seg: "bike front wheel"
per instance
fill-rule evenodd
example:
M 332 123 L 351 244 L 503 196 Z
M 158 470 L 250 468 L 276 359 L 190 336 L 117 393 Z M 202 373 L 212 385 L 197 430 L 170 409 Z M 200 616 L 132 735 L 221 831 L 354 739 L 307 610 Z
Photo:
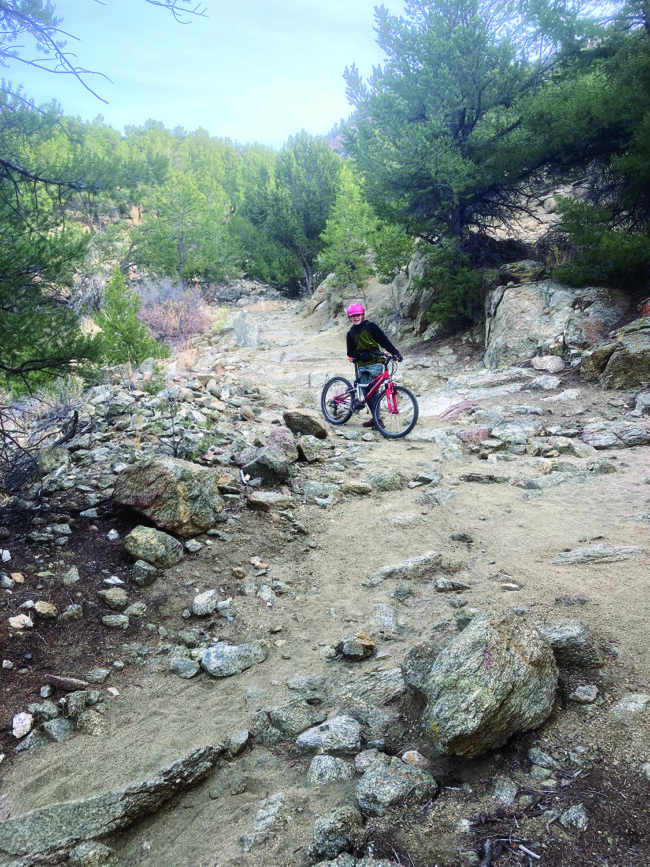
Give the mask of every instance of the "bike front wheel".
M 333 425 L 341 425 L 347 422 L 352 414 L 352 400 L 354 393 L 352 384 L 343 377 L 334 377 L 327 382 L 323 388 L 321 395 L 321 409 L 326 420 Z
M 382 435 L 388 438 L 400 438 L 406 436 L 413 428 L 418 420 L 419 408 L 415 396 L 406 387 L 394 385 L 383 392 L 377 402 L 374 409 L 374 418 L 376 427 Z

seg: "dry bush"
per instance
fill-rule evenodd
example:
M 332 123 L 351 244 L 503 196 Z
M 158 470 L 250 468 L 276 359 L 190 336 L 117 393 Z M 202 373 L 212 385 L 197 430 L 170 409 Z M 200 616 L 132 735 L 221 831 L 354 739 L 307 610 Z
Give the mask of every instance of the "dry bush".
M 179 285 L 166 278 L 155 284 L 141 283 L 136 287 L 139 292 L 142 304 L 139 317 L 148 327 L 151 333 L 156 339 L 172 345 L 178 345 L 195 336 L 207 333 L 210 329 L 212 317 L 199 288 Z
M 176 359 L 180 367 L 188 370 L 192 369 L 201 352 L 198 347 L 187 342 L 178 348 L 175 354 Z
M 24 494 L 40 475 L 38 454 L 43 448 L 70 440 L 78 431 L 78 410 L 82 402 L 82 381 L 74 378 L 54 380 L 47 390 L 13 404 L 0 404 L 0 494 L 10 497 Z

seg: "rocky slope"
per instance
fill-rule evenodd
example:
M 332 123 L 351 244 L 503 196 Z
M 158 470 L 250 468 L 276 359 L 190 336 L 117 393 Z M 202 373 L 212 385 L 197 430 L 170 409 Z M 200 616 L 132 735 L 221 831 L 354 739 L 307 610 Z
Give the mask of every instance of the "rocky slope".
M 304 314 L 301 305 L 255 290 L 233 305 L 229 325 L 160 375 L 150 368 L 98 388 L 79 400 L 76 436 L 40 455 L 46 507 L 33 522 L 20 513 L 3 524 L 2 724 L 0 863 L 231 865 L 377 864 L 645 864 L 649 845 L 645 817 L 650 771 L 650 655 L 647 643 L 650 434 L 644 389 L 609 391 L 579 380 L 576 369 L 537 370 L 529 364 L 488 372 L 472 337 L 404 346 L 400 378 L 420 399 L 420 422 L 405 441 L 387 441 L 361 427 L 359 416 L 340 429 L 325 428 L 317 413 L 320 388 L 330 375 L 349 372 L 343 353 L 345 322 Z M 204 530 L 163 530 L 175 553 L 158 562 L 137 537 L 161 518 L 116 506 L 129 471 L 165 453 L 193 459 L 215 476 L 219 506 Z M 543 657 L 550 700 L 541 710 L 523 700 L 496 719 L 524 720 L 497 740 L 439 729 L 445 713 L 466 732 L 478 703 L 443 681 L 473 657 L 475 647 L 484 670 L 515 671 L 509 697 L 526 680 L 519 666 Z M 492 707 L 506 674 L 484 688 Z M 530 647 L 514 661 L 512 647 Z

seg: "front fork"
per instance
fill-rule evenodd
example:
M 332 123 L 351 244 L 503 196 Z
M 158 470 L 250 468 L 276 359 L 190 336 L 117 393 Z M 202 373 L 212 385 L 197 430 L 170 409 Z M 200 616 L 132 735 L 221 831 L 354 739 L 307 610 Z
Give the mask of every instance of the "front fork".
M 386 390 L 387 402 L 388 409 L 391 414 L 397 414 L 398 412 L 396 394 L 393 382 L 389 381 L 386 386 Z

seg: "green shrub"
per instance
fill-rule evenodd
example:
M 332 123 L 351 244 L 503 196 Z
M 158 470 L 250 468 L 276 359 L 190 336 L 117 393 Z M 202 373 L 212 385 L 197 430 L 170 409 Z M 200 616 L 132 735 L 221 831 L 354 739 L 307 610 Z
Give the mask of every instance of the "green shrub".
M 169 357 L 170 351 L 166 345 L 158 342 L 152 337 L 150 331 L 138 318 L 140 307 L 140 296 L 136 291 L 128 287 L 120 270 L 116 268 L 104 291 L 104 306 L 93 318 L 102 331 L 101 340 L 101 349 L 104 360 L 112 365 L 127 363 L 138 364 L 147 357 L 160 358 Z

